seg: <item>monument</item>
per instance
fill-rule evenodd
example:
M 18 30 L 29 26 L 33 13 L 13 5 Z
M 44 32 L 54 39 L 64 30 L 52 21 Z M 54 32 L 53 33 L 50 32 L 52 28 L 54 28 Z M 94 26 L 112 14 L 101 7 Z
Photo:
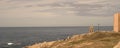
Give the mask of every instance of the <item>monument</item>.
M 114 32 L 120 32 L 120 13 L 116 13 L 115 15 L 114 13 Z

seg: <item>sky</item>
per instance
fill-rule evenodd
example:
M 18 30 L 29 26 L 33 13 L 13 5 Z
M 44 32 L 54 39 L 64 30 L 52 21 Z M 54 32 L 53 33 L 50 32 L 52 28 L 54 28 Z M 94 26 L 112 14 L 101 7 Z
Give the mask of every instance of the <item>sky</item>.
M 0 0 L 0 27 L 36 27 L 57 26 L 88 26 L 92 24 L 95 25 L 100 24 L 102 26 L 112 26 L 113 24 L 113 15 L 118 12 L 120 12 L 120 0 Z

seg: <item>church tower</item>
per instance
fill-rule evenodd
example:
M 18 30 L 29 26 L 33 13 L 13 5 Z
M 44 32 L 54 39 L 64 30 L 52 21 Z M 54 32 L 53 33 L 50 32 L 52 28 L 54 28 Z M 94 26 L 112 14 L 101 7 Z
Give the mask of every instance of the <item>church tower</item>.
M 115 15 L 114 13 L 114 32 L 120 32 L 120 13 L 116 13 Z

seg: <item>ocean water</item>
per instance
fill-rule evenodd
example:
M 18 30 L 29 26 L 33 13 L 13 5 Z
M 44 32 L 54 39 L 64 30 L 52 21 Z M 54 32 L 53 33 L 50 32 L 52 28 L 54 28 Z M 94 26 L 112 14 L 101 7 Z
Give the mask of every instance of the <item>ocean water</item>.
M 23 46 L 30 45 L 35 44 L 33 43 L 38 43 L 46 41 L 51 41 L 63 39 L 68 38 L 66 37 L 78 34 L 87 33 L 89 28 L 87 27 L 89 26 L 83 26 L 79 27 L 0 27 L 0 48 L 22 48 Z M 112 31 L 113 29 L 113 27 L 111 26 L 101 26 L 100 25 L 99 30 L 109 31 Z M 15 43 L 12 45 L 7 45 L 7 43 Z M 95 27 L 95 31 L 97 31 L 98 29 L 98 27 Z

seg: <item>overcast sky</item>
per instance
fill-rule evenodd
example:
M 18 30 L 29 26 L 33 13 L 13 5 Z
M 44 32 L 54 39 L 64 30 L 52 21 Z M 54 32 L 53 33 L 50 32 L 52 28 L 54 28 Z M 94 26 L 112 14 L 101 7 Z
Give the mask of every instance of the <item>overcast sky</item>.
M 92 24 L 94 25 L 101 24 L 103 26 L 112 26 L 113 24 L 113 17 L 114 13 L 120 12 L 120 0 L 0 0 L 0 27 L 27 27 L 32 26 L 30 27 L 35 26 L 39 27 L 48 26 L 88 26 Z

